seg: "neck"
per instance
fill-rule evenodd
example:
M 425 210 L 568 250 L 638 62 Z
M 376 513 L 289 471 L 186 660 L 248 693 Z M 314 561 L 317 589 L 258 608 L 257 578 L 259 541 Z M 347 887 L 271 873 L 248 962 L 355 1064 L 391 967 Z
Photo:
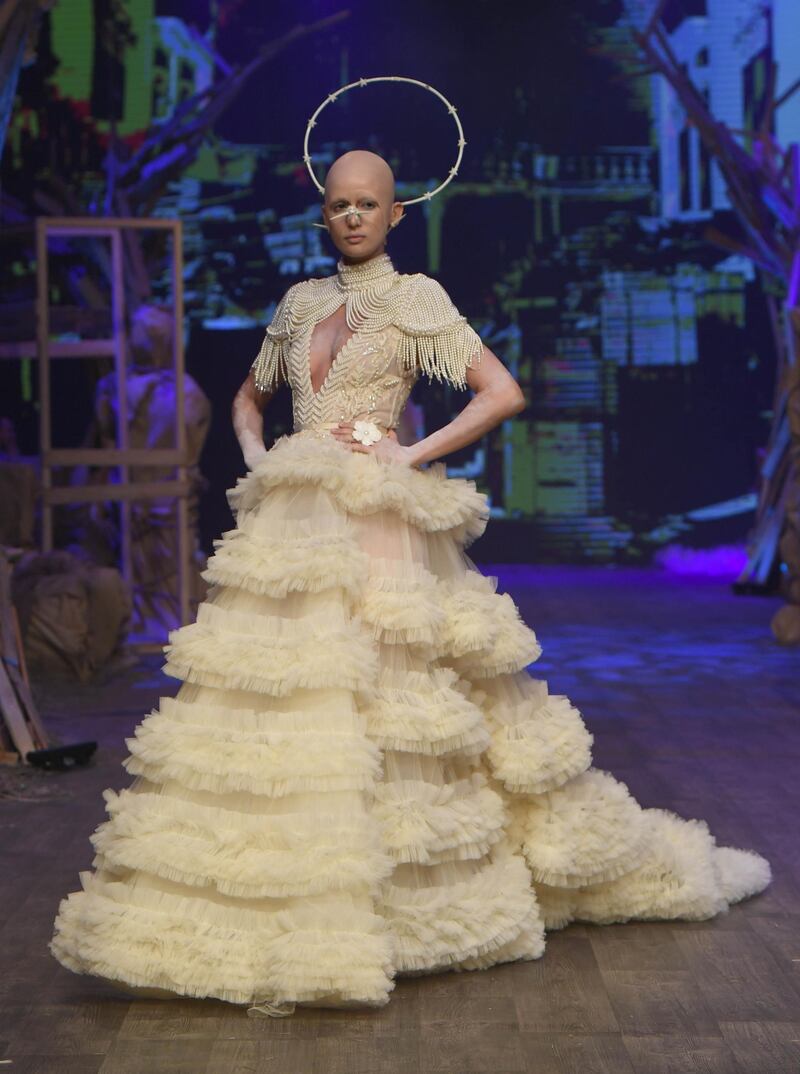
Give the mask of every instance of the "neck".
M 382 256 L 386 253 L 386 247 L 385 244 L 377 250 L 368 258 L 362 259 L 354 258 L 343 253 L 342 254 L 340 259 L 342 263 L 349 266 L 354 265 L 366 264 Z

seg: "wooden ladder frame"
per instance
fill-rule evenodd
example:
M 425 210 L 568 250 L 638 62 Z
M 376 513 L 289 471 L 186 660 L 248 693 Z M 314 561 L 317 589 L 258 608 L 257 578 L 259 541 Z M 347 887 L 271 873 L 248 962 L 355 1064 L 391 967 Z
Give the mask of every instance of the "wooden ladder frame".
M 36 313 L 37 334 L 35 351 L 39 367 L 40 436 L 42 506 L 41 548 L 44 553 L 53 549 L 53 506 L 60 504 L 119 501 L 121 505 L 121 573 L 132 590 L 134 582 L 132 558 L 131 502 L 174 495 L 177 503 L 178 545 L 178 591 L 180 624 L 188 623 L 190 612 L 190 565 L 189 498 L 191 487 L 188 477 L 184 373 L 183 323 L 184 319 L 182 221 L 169 218 L 147 218 L 39 217 L 36 221 L 37 286 Z M 173 449 L 130 449 L 128 436 L 127 343 L 123 273 L 123 233 L 125 229 L 170 231 L 171 235 L 171 268 L 173 331 L 173 366 L 176 389 L 176 443 Z M 111 245 L 111 290 L 112 338 L 71 342 L 50 340 L 49 315 L 49 238 L 109 238 Z M 114 356 L 117 379 L 117 448 L 54 449 L 52 445 L 50 360 L 90 356 Z M 120 483 L 53 487 L 53 469 L 78 465 L 119 467 Z M 178 469 L 176 479 L 154 481 L 130 482 L 130 465 L 173 465 Z

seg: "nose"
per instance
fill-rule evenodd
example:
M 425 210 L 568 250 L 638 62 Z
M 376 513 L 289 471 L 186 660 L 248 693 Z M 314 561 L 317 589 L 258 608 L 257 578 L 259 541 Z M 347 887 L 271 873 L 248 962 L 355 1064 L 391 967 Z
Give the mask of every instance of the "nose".
M 350 227 L 358 227 L 361 222 L 361 217 L 359 212 L 356 208 L 352 208 L 347 211 L 346 222 Z

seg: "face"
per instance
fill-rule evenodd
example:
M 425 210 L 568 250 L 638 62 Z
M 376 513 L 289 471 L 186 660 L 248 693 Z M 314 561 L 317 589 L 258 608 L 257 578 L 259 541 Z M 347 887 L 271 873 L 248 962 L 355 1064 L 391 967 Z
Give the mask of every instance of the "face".
M 332 240 L 346 263 L 353 263 L 367 260 L 384 252 L 389 227 L 402 216 L 403 208 L 394 198 L 394 184 L 391 171 L 382 159 L 373 154 L 365 152 L 352 152 L 338 159 L 331 168 L 326 181 L 323 215 Z

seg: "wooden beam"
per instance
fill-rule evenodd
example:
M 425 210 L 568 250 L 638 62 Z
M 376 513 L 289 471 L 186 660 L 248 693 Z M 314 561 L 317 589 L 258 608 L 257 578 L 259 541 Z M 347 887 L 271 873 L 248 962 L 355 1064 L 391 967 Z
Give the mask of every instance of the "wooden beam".
M 42 455 L 43 463 L 52 466 L 73 466 L 86 465 L 94 467 L 107 467 L 120 465 L 161 466 L 171 465 L 178 466 L 187 464 L 185 453 L 175 448 L 131 448 L 124 450 L 113 448 L 81 448 L 79 449 L 54 449 Z
M 188 496 L 193 485 L 188 481 L 164 481 L 162 482 L 137 482 L 129 484 L 110 483 L 102 485 L 53 487 L 43 492 L 43 501 L 49 505 L 105 502 L 110 501 L 120 501 L 125 502 L 184 496 Z

